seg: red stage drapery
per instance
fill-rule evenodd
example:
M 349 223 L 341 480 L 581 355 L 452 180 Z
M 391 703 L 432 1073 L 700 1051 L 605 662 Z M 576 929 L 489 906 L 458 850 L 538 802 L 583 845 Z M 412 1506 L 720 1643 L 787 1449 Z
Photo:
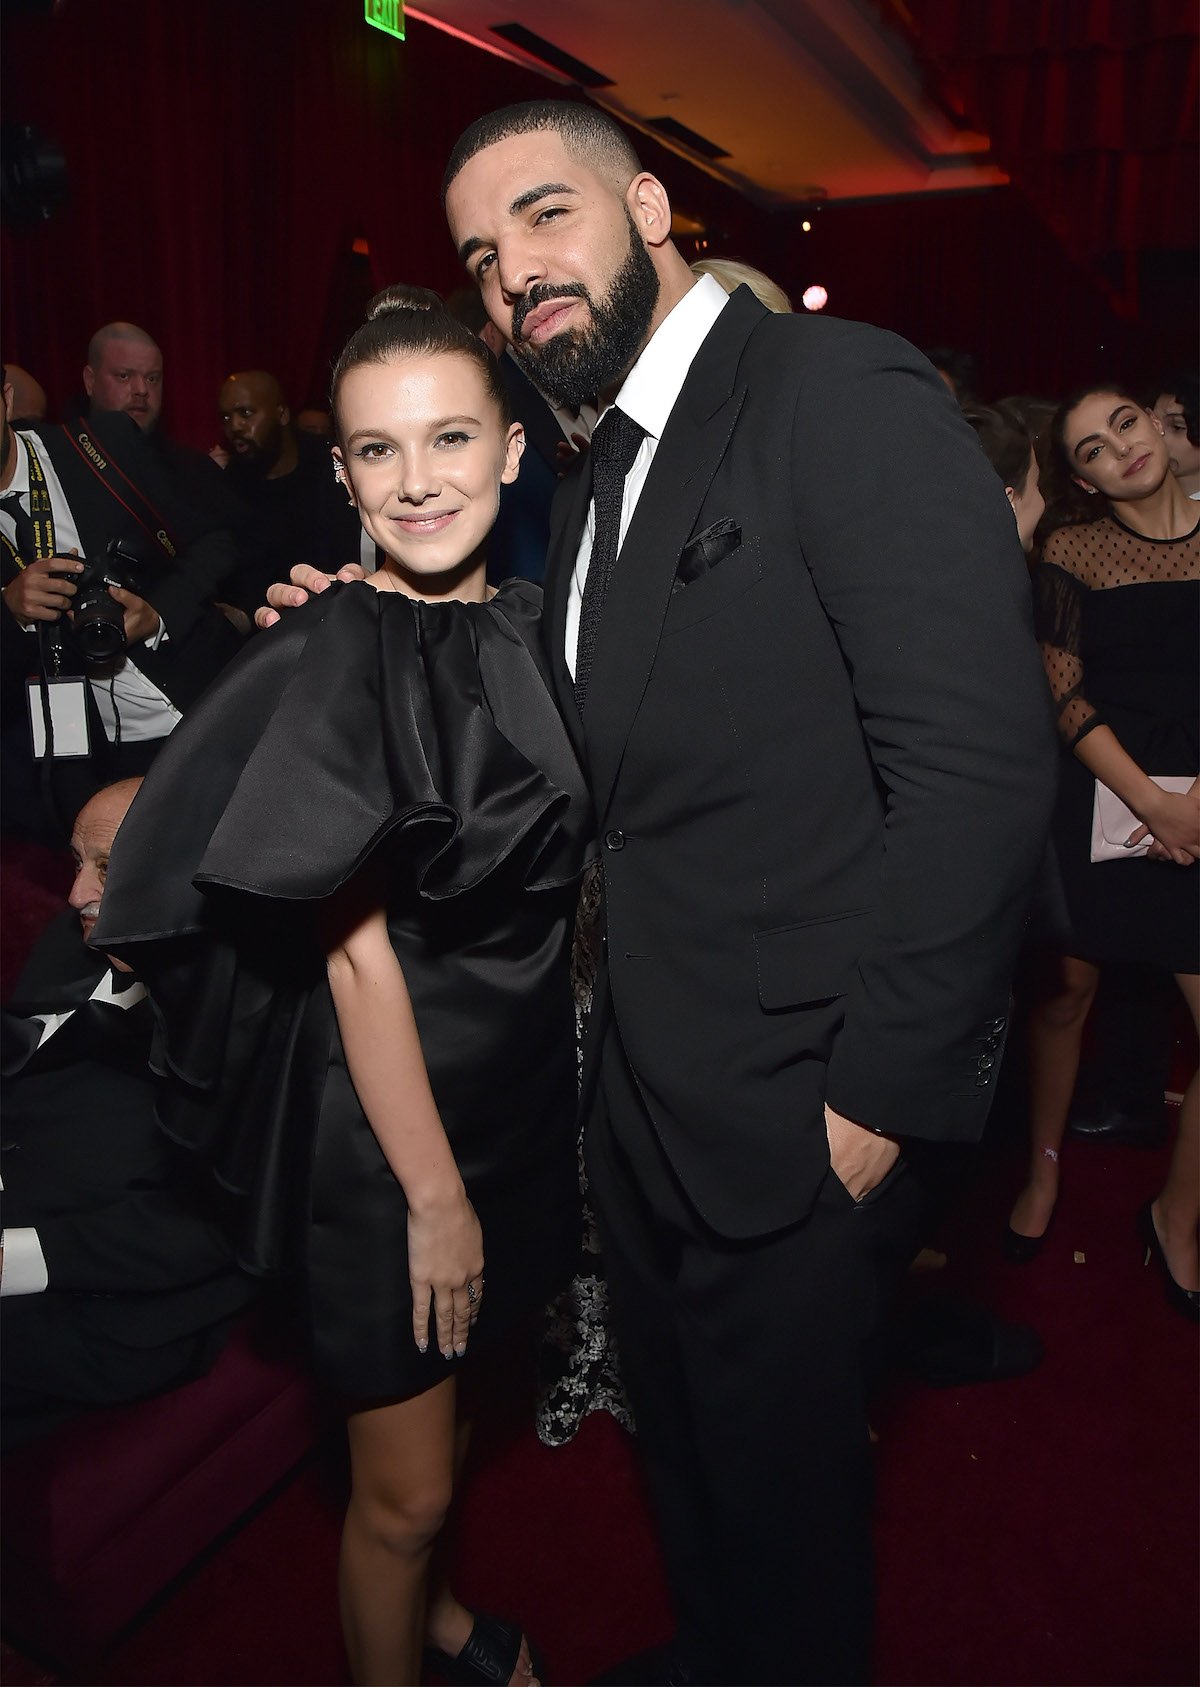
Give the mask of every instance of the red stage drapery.
M 937 0 L 904 0 L 915 27 L 914 46 L 944 98 L 960 115 L 989 135 L 995 156 L 1073 257 L 1103 267 L 1126 314 L 1136 309 L 1135 256 L 1141 250 L 1194 248 L 1200 199 L 1200 153 L 1197 148 L 1197 99 L 1200 26 L 1193 0 Z

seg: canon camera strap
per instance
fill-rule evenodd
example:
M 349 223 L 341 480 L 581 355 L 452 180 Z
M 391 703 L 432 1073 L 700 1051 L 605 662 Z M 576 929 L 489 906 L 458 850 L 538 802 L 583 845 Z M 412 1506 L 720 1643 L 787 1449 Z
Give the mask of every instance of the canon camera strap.
M 102 452 L 85 426 L 62 423 L 60 427 L 64 436 L 75 451 L 108 492 L 168 556 L 174 558 L 178 553 L 178 546 L 161 514 L 144 494 L 126 475 L 109 451 Z

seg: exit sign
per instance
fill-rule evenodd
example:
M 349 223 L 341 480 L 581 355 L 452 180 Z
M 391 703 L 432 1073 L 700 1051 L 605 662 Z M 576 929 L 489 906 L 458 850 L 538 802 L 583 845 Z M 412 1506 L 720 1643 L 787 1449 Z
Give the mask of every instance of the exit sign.
M 405 40 L 403 0 L 364 0 L 364 16 L 367 23 L 400 40 Z

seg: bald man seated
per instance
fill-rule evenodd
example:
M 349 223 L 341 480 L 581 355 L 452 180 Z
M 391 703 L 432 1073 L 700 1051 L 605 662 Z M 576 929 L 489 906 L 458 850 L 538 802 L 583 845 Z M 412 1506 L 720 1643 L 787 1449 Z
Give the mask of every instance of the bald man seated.
M 217 411 L 222 428 L 227 480 L 239 496 L 244 512 L 235 532 L 239 565 L 225 592 L 230 601 L 251 615 L 263 600 L 268 585 L 300 561 L 334 573 L 343 563 L 360 561 L 361 529 L 357 514 L 335 481 L 329 444 L 297 429 L 277 377 L 261 369 L 233 372 L 220 386 Z
M 67 912 L 44 933 L 2 1018 L 3 1129 L 0 1138 L 4 1224 L 0 1245 L 0 1416 L 5 1447 L 30 1439 L 84 1409 L 135 1400 L 199 1376 L 214 1362 L 237 1316 L 257 1292 L 256 1282 L 240 1272 L 196 1167 L 161 1131 L 154 1113 L 155 1082 L 149 1064 L 153 1019 L 145 988 L 126 965 L 85 947 L 100 909 L 109 852 L 141 780 L 130 778 L 99 791 L 79 812 L 71 838 L 76 870 Z

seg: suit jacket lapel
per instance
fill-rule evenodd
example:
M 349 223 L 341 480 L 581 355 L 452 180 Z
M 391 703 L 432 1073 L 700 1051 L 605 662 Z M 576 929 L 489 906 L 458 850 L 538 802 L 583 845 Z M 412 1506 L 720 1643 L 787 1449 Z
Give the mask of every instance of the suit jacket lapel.
M 709 486 L 728 445 L 745 396 L 736 379 L 741 352 L 750 333 L 766 313 L 746 288 L 740 290 L 725 307 L 697 354 L 660 441 L 609 584 L 591 676 L 585 724 L 588 763 L 597 816 L 603 824 L 630 731 L 650 675 L 680 554 L 691 533 Z

